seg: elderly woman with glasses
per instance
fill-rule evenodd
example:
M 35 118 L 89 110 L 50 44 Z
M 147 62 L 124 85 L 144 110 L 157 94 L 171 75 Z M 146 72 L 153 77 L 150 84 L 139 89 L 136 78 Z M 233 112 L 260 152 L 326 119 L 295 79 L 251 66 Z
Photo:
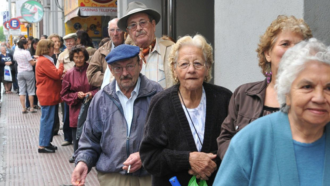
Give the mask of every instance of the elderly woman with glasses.
M 242 186 L 255 185 L 311 185 L 316 186 L 329 185 L 330 181 L 330 128 L 329 124 L 330 120 L 330 48 L 313 38 L 307 41 L 303 41 L 287 51 L 284 55 L 279 65 L 278 74 L 276 81 L 277 98 L 281 106 L 281 111 L 263 117 L 253 122 L 236 135 L 231 141 L 228 149 L 214 183 L 214 186 L 225 186 L 238 185 Z
M 162 92 L 157 94 L 151 101 L 147 118 L 145 131 L 145 135 L 140 148 L 140 155 L 145 169 L 152 175 L 153 185 L 157 186 L 170 185 L 168 180 L 175 175 L 182 185 L 187 185 L 194 174 L 198 179 L 208 180 L 207 182 L 210 186 L 213 182 L 217 168 L 220 164 L 220 159 L 216 156 L 217 149 L 216 138 L 220 130 L 220 125 L 226 116 L 230 97 L 232 94 L 228 89 L 207 83 L 211 78 L 211 69 L 213 61 L 212 47 L 208 44 L 203 36 L 199 35 L 195 35 L 194 37 L 186 36 L 180 39 L 174 44 L 171 52 L 169 61 L 176 84 Z
M 87 60 L 89 59 L 89 55 L 85 47 L 77 45 L 77 46 L 73 47 L 70 53 L 70 61 L 74 61 L 75 65 L 72 69 L 68 70 L 66 74 L 63 79 L 62 84 L 61 96 L 64 101 L 69 105 L 69 116 L 70 114 L 69 122 L 71 129 L 74 148 L 74 153 L 78 147 L 78 141 L 79 141 L 76 137 L 78 118 L 80 111 L 81 106 L 85 97 L 89 95 L 89 100 L 95 95 L 98 90 L 98 88 L 90 85 L 87 79 L 86 71 L 88 66 Z M 74 159 L 72 156 L 69 160 L 70 164 L 74 162 Z

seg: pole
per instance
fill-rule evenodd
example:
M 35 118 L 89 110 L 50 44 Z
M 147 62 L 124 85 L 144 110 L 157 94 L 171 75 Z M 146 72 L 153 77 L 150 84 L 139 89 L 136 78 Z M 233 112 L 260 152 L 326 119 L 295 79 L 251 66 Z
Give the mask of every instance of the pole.
M 10 20 L 12 18 L 11 13 L 11 0 L 6 1 L 8 2 L 8 6 L 9 18 Z M 8 38 L 9 40 L 11 33 L 10 35 L 10 30 L 11 30 L 9 27 L 8 32 Z

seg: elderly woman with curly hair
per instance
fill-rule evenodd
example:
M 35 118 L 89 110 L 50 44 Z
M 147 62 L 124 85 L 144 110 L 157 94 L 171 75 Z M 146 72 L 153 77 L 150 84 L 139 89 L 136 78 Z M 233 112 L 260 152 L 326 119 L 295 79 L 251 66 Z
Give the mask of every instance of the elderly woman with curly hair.
M 211 69 L 213 62 L 213 52 L 212 48 L 200 34 L 193 37 L 189 36 L 182 37 L 172 48 L 170 55 L 170 65 L 176 84 L 162 92 L 158 93 L 151 101 L 147 117 L 144 137 L 140 149 L 140 155 L 143 162 L 143 166 L 152 176 L 152 184 L 155 186 L 165 186 L 170 185 L 169 179 L 175 175 L 182 185 L 188 185 L 189 180 L 195 175 L 197 179 L 209 180 L 207 182 L 210 186 L 213 182 L 217 168 L 220 164 L 220 159 L 216 156 L 217 148 L 216 139 L 220 130 L 220 125 L 228 114 L 227 110 L 230 98 L 232 94 L 228 89 L 207 83 L 211 80 Z
M 279 110 L 280 105 L 276 98 L 277 93 L 274 88 L 275 84 L 275 78 L 277 74 L 279 63 L 286 50 L 305 39 L 311 38 L 312 34 L 310 28 L 302 19 L 298 19 L 293 16 L 287 17 L 289 16 L 279 15 L 271 24 L 260 38 L 260 42 L 257 51 L 258 52 L 259 64 L 266 79 L 262 81 L 244 84 L 236 89 L 231 99 L 228 110 L 229 113 L 225 120 L 221 126 L 221 133 L 217 140 L 219 148 L 218 150 L 218 154 L 221 159 L 223 158 L 227 149 L 231 139 L 234 135 L 251 122 L 256 119 Z
M 276 89 L 278 101 L 281 106 L 280 111 L 261 118 L 253 122 L 236 135 L 231 141 L 230 145 L 215 179 L 214 186 L 232 186 L 265 185 L 316 186 L 329 185 L 330 181 L 330 123 L 330 48 L 313 38 L 307 41 L 303 41 L 287 51 L 284 55 L 279 66 L 276 82 Z
M 41 107 L 41 111 L 42 113 L 40 121 L 39 146 L 38 153 L 54 153 L 57 147 L 52 145 L 51 143 L 53 135 L 53 129 L 55 121 L 56 114 L 58 113 L 58 105 L 61 100 L 60 96 L 61 86 L 61 80 L 63 72 L 63 61 L 59 61 L 59 69 L 56 68 L 52 57 L 54 49 L 54 44 L 52 40 L 47 39 L 43 39 L 38 42 L 36 54 L 39 56 L 37 60 L 36 69 L 37 94 Z

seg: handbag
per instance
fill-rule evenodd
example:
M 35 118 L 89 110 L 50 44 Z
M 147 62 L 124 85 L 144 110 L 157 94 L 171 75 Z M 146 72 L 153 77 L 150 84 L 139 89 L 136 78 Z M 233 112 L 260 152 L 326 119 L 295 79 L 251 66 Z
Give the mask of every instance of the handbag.
M 6 65 L 4 69 L 4 81 L 12 81 L 12 77 L 11 70 L 10 66 L 8 66 Z
M 84 99 L 79 113 L 77 127 L 76 135 L 76 139 L 79 140 L 81 136 L 83 127 L 86 119 L 89 105 L 90 105 L 91 99 L 87 99 L 90 97 L 89 96 L 88 94 Z
M 192 176 L 192 177 L 189 182 L 188 185 L 189 186 L 208 186 L 206 181 L 204 180 L 202 180 L 198 183 L 197 184 L 196 176 Z

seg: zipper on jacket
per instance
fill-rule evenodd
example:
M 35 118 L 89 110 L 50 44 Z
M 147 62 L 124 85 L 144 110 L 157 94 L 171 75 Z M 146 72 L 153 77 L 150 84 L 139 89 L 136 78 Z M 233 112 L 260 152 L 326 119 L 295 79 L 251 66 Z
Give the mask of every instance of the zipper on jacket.
M 130 154 L 129 147 L 129 145 L 130 135 L 131 131 L 132 130 L 128 130 L 128 124 L 126 120 L 125 116 L 123 112 L 123 109 L 120 103 L 120 100 L 118 105 L 118 101 L 114 97 L 110 95 L 106 92 L 106 93 L 110 98 L 111 99 L 114 101 L 115 105 L 117 105 L 117 106 L 125 119 L 127 128 L 126 144 L 126 148 L 127 158 L 128 158 Z M 134 107 L 136 100 L 143 97 L 147 97 L 153 95 L 157 93 L 157 91 L 154 91 L 149 94 L 147 94 L 142 96 L 138 96 L 135 100 L 133 104 L 133 113 L 132 120 L 133 122 L 134 114 Z M 132 126 L 132 121 L 131 124 Z M 129 133 L 128 131 L 129 131 L 130 131 Z

